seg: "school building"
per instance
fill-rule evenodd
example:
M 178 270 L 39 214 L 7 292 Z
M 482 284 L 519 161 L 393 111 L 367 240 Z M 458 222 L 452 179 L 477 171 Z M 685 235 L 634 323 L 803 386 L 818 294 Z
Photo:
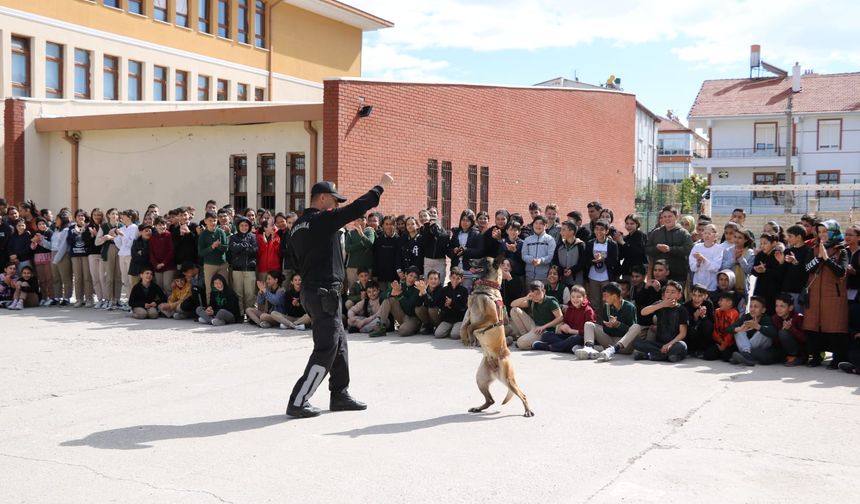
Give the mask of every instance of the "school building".
M 394 26 L 388 21 L 333 0 L 79 0 L 50 1 L 6 0 L 0 8 L 0 85 L 4 102 L 1 194 L 15 203 L 30 198 L 44 208 L 144 207 L 153 201 L 165 209 L 189 203 L 200 208 L 210 197 L 220 204 L 300 211 L 306 206 L 311 185 L 325 177 L 351 198 L 375 184 L 381 171 L 393 171 L 398 182 L 384 200 L 384 212 L 413 212 L 424 205 L 436 205 L 447 222 L 454 224 L 462 208 L 523 211 L 530 200 L 558 203 L 563 210 L 580 209 L 596 198 L 622 215 L 634 208 L 636 96 L 621 91 L 473 85 L 400 83 L 360 79 L 363 32 Z

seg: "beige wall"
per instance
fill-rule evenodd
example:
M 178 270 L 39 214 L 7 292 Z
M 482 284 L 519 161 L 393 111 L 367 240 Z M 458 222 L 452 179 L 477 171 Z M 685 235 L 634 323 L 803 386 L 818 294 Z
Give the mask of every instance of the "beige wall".
M 188 203 L 202 210 L 206 200 L 212 198 L 222 205 L 228 202 L 230 191 L 230 155 L 247 155 L 249 171 L 248 175 L 249 203 L 257 206 L 257 154 L 276 154 L 276 210 L 283 211 L 286 205 L 287 173 L 287 153 L 310 153 L 309 138 L 302 122 L 260 125 L 84 131 L 80 142 L 79 195 L 80 206 L 85 209 L 114 207 L 142 209 L 154 201 L 166 210 Z M 71 147 L 61 133 L 37 133 L 32 121 L 42 110 L 31 104 L 27 109 L 25 194 L 43 207 L 57 209 L 71 204 Z M 322 122 L 315 122 L 315 127 L 319 130 L 318 153 L 322 153 Z M 306 190 L 314 182 L 312 174 L 308 173 Z

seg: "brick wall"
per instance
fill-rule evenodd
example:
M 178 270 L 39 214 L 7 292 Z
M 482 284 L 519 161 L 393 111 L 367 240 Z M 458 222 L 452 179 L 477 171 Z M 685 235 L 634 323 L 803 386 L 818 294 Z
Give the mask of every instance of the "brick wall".
M 627 94 L 564 89 L 514 88 L 479 86 L 344 81 L 325 81 L 324 176 L 336 182 L 340 190 L 351 199 L 375 184 L 383 171 L 391 171 L 396 179 L 395 187 L 385 195 L 381 208 L 384 212 L 415 214 L 427 201 L 427 160 L 439 160 L 439 198 L 441 203 L 441 161 L 453 162 L 452 223 L 467 205 L 468 165 L 490 166 L 489 212 L 502 207 L 526 214 L 529 201 L 556 202 L 563 214 L 575 209 L 585 212 L 586 202 L 597 199 L 621 216 L 634 210 L 634 175 L 635 97 Z M 358 119 L 357 112 L 361 105 L 373 105 L 372 116 Z
M 25 158 L 24 139 L 24 116 L 25 102 L 11 98 L 5 100 L 4 121 L 4 141 L 5 145 L 4 154 L 4 197 L 10 202 L 20 202 L 24 200 L 24 162 Z

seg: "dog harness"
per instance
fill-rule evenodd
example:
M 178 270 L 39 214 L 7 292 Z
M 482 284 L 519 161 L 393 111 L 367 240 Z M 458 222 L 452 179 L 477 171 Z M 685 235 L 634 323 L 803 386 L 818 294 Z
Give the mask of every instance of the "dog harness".
M 504 315 L 503 317 L 504 304 L 503 300 L 492 295 L 488 292 L 481 290 L 473 291 L 474 294 L 487 296 L 493 301 L 497 309 L 497 322 L 492 325 L 475 331 L 479 333 L 483 333 L 489 330 L 503 325 Z M 484 279 L 479 279 L 474 282 L 473 287 L 485 287 L 497 290 L 500 290 L 500 286 L 498 282 Z

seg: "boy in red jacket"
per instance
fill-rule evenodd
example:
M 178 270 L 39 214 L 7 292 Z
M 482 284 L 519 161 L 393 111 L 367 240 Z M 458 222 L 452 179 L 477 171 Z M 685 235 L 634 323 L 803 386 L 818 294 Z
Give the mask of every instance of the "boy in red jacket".
M 256 238 L 258 247 L 257 252 L 257 281 L 264 281 L 267 274 L 271 271 L 281 271 L 281 261 L 280 252 L 281 238 L 273 224 L 267 220 L 263 220 L 257 233 Z
M 172 283 L 174 279 L 177 267 L 176 267 L 174 247 L 172 234 L 168 230 L 166 219 L 160 216 L 155 218 L 154 222 L 156 233 L 153 233 L 149 245 L 149 263 L 153 266 L 155 275 L 154 282 L 165 292 L 170 292 Z
M 586 322 L 595 322 L 596 318 L 594 311 L 588 300 L 585 289 L 581 286 L 575 284 L 571 289 L 569 302 L 564 312 L 564 320 L 555 333 L 551 331 L 543 333 L 541 340 L 534 342 L 532 348 L 536 350 L 544 350 L 556 352 L 571 352 L 575 345 L 584 345 L 584 326 Z
M 738 312 L 734 307 L 735 292 L 731 291 L 724 291 L 719 293 L 718 298 L 718 307 L 714 312 L 714 327 L 712 335 L 712 342 L 704 348 L 702 358 L 705 360 L 722 360 L 728 362 L 735 348 L 734 336 L 732 332 L 727 331 L 728 327 L 735 323 L 740 316 Z
M 807 354 L 805 333 L 803 329 L 803 314 L 794 311 L 794 302 L 790 293 L 782 293 L 777 296 L 775 304 L 775 314 L 771 316 L 773 324 L 777 329 L 780 344 L 786 356 L 784 366 L 793 367 L 805 364 Z

